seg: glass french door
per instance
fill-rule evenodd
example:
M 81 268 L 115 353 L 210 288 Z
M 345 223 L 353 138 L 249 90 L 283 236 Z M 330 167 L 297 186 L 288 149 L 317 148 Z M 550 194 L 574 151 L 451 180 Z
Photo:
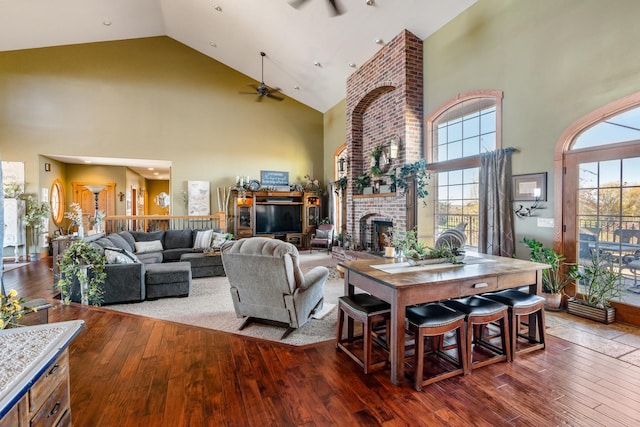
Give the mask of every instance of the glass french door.
M 564 252 L 568 259 L 582 265 L 587 264 L 595 254 L 606 259 L 610 267 L 622 275 L 623 293 L 617 302 L 640 307 L 640 269 L 633 268 L 639 264 L 633 261 L 640 260 L 640 143 L 634 142 L 569 151 L 565 155 L 565 166 L 564 223 L 566 231 Z

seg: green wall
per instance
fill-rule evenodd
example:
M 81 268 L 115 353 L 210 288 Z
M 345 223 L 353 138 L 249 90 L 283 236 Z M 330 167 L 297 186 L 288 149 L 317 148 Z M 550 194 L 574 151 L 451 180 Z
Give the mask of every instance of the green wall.
M 166 160 L 172 161 L 171 193 L 174 201 L 181 200 L 188 180 L 210 181 L 212 197 L 216 194 L 216 187 L 233 185 L 236 174 L 259 178 L 260 170 L 288 171 L 292 183 L 301 181 L 306 173 L 320 178 L 323 173 L 323 114 L 289 98 L 281 102 L 254 102 L 255 97 L 238 94 L 255 81 L 167 37 L 150 38 L 6 52 L 0 52 L 0 148 L 4 161 L 25 161 L 25 174 L 29 191 L 36 191 L 42 178 L 39 155 L 79 155 Z M 183 203 L 173 203 L 172 214 L 183 214 L 187 211 Z
M 640 58 L 633 47 L 640 45 L 640 27 L 637 22 L 640 12 L 640 2 L 633 0 L 534 0 L 481 0 L 424 42 L 425 117 L 444 102 L 462 92 L 480 89 L 494 89 L 503 91 L 503 146 L 516 147 L 519 151 L 513 155 L 513 174 L 548 172 L 548 191 L 551 198 L 544 204 L 548 209 L 539 212 L 538 217 L 553 217 L 554 194 L 553 155 L 558 138 L 565 129 L 582 116 L 616 99 L 640 91 Z M 517 241 L 524 235 L 548 242 L 553 242 L 553 228 L 538 228 L 536 218 L 516 219 Z M 518 256 L 527 256 L 528 252 L 517 244 Z

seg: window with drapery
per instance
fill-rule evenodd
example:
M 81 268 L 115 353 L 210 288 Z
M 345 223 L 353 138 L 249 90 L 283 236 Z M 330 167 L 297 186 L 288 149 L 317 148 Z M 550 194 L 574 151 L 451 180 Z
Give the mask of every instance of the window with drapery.
M 432 184 L 435 188 L 434 219 L 434 235 L 438 235 L 447 228 L 451 228 L 462 222 L 466 222 L 467 247 L 478 248 L 479 182 L 480 154 L 491 151 L 501 147 L 501 125 L 502 91 L 475 91 L 458 95 L 444 104 L 428 117 L 426 122 L 427 136 L 426 153 L 430 164 L 429 168 L 432 173 Z

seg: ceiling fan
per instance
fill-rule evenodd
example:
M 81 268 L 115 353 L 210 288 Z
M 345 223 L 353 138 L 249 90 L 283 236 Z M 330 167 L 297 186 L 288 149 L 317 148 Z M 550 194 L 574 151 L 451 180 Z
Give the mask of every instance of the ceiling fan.
M 332 9 L 334 17 L 342 14 L 343 12 L 342 8 L 339 5 L 337 0 L 327 0 Z M 294 0 L 290 2 L 291 6 L 297 9 L 298 8 L 308 1 L 309 0 Z
M 260 52 L 262 62 L 262 66 L 261 81 L 259 85 L 251 84 L 250 87 L 254 88 L 255 92 L 240 92 L 241 94 L 245 94 L 258 95 L 257 102 L 260 102 L 265 97 L 273 99 L 279 101 L 283 101 L 284 98 L 275 94 L 281 90 L 278 88 L 271 88 L 267 86 L 264 82 L 264 57 L 267 55 L 263 52 Z

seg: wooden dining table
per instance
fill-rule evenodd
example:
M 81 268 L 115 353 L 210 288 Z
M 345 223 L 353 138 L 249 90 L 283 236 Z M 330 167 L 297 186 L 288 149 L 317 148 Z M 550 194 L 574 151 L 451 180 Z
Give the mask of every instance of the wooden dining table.
M 409 306 L 512 288 L 528 287 L 529 293 L 540 294 L 542 290 L 542 272 L 548 265 L 524 260 L 474 253 L 467 253 L 461 264 L 444 263 L 424 265 L 411 265 L 407 262 L 384 258 L 339 262 L 344 271 L 344 295 L 353 295 L 358 289 L 371 294 L 389 303 L 391 307 L 391 326 L 389 347 L 391 371 L 390 377 L 392 382 L 397 385 L 402 383 L 404 378 L 405 324 L 405 310 Z M 530 334 L 535 337 L 535 317 L 529 323 Z M 353 322 L 351 319 L 347 329 L 351 337 L 353 333 Z

